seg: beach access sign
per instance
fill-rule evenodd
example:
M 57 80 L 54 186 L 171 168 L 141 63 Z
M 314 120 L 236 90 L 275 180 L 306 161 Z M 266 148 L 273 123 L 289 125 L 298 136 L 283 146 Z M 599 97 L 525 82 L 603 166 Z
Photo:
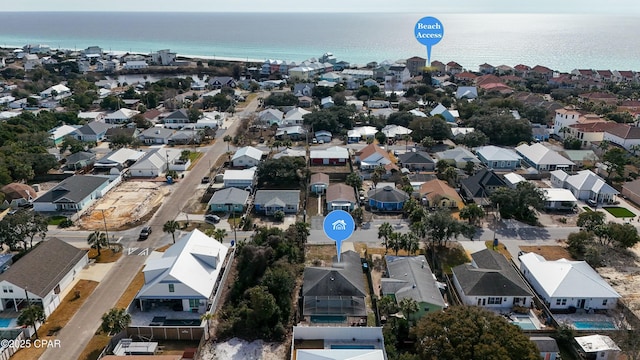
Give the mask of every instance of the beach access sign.
M 352 216 L 348 212 L 341 210 L 332 210 L 325 218 L 323 224 L 323 228 L 326 236 L 330 239 L 336 242 L 338 262 L 340 262 L 341 248 L 343 241 L 348 239 L 353 233 L 355 229 L 355 222 Z
M 444 35 L 444 28 L 441 22 L 437 19 L 433 17 L 424 17 L 415 24 L 414 33 L 416 40 L 425 46 L 427 51 L 427 64 L 430 65 L 431 63 L 430 59 L 432 46 L 435 45 L 441 41 Z

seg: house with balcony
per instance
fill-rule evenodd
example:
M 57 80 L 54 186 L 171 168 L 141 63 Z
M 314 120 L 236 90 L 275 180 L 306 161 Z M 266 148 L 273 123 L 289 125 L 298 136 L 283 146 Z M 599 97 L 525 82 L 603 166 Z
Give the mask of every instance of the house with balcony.
M 474 149 L 478 158 L 487 168 L 498 171 L 512 171 L 520 167 L 520 164 L 522 157 L 512 150 L 491 145 L 481 147 Z
M 37 212 L 59 212 L 80 214 L 115 185 L 119 182 L 103 176 L 75 175 L 67 178 L 33 201 L 33 210 Z
M 575 168 L 576 164 L 570 160 L 564 157 L 554 150 L 547 147 L 540 143 L 536 143 L 532 145 L 522 144 L 515 148 L 516 152 L 520 155 L 526 164 L 540 172 L 550 172 L 559 169 L 573 170 Z
M 554 187 L 567 189 L 579 200 L 585 201 L 590 200 L 605 204 L 614 202 L 619 192 L 607 183 L 599 176 L 589 170 L 578 171 L 575 175 L 570 175 L 562 170 L 551 171 L 550 181 Z

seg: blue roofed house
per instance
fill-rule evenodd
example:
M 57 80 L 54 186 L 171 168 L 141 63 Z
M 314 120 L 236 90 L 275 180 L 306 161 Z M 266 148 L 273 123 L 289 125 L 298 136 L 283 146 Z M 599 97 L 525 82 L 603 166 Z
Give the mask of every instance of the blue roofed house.
M 396 188 L 389 186 L 385 186 L 370 190 L 367 194 L 369 204 L 372 209 L 383 211 L 402 211 L 405 202 L 409 199 L 409 195 L 405 192 Z
M 475 150 L 479 160 L 490 169 L 511 171 L 520 167 L 521 156 L 520 156 L 512 150 L 491 145 L 477 148 Z
M 438 104 L 430 113 L 431 116 L 441 115 L 447 122 L 452 123 L 456 122 L 456 120 L 454 116 L 446 107 L 441 104 Z
M 300 199 L 300 190 L 257 190 L 255 196 L 254 203 L 255 209 L 257 213 L 263 213 L 266 215 L 272 215 L 278 211 L 282 211 L 286 214 L 294 214 L 298 212 Z
M 474 86 L 462 86 L 457 89 L 457 90 L 455 95 L 456 99 L 467 99 L 471 100 L 477 98 L 478 96 L 477 88 Z
M 228 212 L 243 213 L 249 197 L 249 192 L 235 187 L 231 187 L 216 191 L 213 195 L 208 203 L 209 210 L 213 212 Z
M 441 287 L 437 282 L 424 255 L 414 256 L 391 256 L 385 256 L 387 276 L 381 279 L 381 294 L 384 296 L 390 296 L 399 304 L 403 299 L 407 298 L 415 300 L 418 305 L 418 311 L 410 317 L 414 320 L 419 319 L 426 314 L 445 309 L 447 306 L 441 292 Z
M 104 195 L 104 194 L 116 184 L 108 177 L 83 175 L 76 175 L 65 179 L 50 190 L 33 201 L 34 211 L 41 212 L 67 212 L 80 213 L 84 210 L 96 200 Z

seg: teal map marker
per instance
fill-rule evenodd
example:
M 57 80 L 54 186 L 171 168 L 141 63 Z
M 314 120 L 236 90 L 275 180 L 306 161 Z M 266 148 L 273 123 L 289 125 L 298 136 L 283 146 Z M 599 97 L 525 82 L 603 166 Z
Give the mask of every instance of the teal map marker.
M 433 17 L 424 17 L 417 22 L 415 26 L 414 33 L 417 41 L 426 46 L 427 52 L 427 64 L 429 67 L 431 63 L 430 59 L 432 46 L 435 45 L 441 41 L 444 35 L 444 29 L 442 23 L 437 19 Z
M 325 218 L 323 224 L 323 228 L 326 236 L 336 242 L 338 262 L 340 262 L 341 250 L 341 246 L 343 241 L 348 239 L 353 233 L 355 229 L 355 222 L 352 216 L 348 212 L 341 210 L 332 210 Z

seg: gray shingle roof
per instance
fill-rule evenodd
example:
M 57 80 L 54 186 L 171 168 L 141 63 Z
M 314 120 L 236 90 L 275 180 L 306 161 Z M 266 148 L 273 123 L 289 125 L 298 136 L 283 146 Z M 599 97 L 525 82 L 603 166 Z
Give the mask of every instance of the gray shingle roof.
M 435 280 L 424 255 L 410 257 L 390 256 L 385 257 L 389 278 L 382 278 L 382 290 L 383 294 L 394 294 L 398 302 L 405 298 L 410 298 L 414 300 L 439 306 L 444 308 L 445 303 L 440 291 L 435 282 Z
M 5 280 L 23 289 L 26 287 L 28 291 L 41 297 L 46 296 L 81 259 L 85 256 L 86 252 L 66 243 L 56 238 L 52 238 L 39 244 L 30 252 L 18 261 L 13 264 L 7 271 L 0 275 L 0 281 Z
M 299 204 L 300 196 L 300 190 L 258 190 L 255 195 L 255 204 L 260 205 L 264 205 L 272 200 L 277 199 L 288 205 L 295 205 Z
M 491 250 L 485 249 L 471 255 L 474 262 L 477 267 L 472 264 L 465 264 L 457 266 L 452 269 L 453 274 L 457 279 L 464 292 L 468 296 L 533 296 L 525 283 L 516 271 L 514 267 L 510 265 L 507 259 L 501 254 Z
M 409 152 L 402 154 L 398 158 L 401 164 L 431 164 L 436 163 L 430 156 L 427 152 L 421 151 L 416 152 Z
M 108 182 L 110 178 L 95 176 L 75 175 L 66 179 L 38 198 L 33 202 L 46 203 L 76 203 L 85 198 L 106 182 Z
M 472 176 L 466 179 L 461 180 L 462 188 L 466 191 L 468 196 L 474 198 L 481 197 L 485 197 L 489 195 L 489 192 L 486 191 L 487 187 L 494 186 L 498 187 L 501 186 L 506 186 L 506 183 L 498 176 L 492 170 L 482 169 Z
M 236 204 L 245 205 L 247 201 L 249 194 L 247 191 L 231 187 L 233 188 L 228 188 L 217 191 L 214 194 L 211 198 L 208 204 Z
M 188 113 L 187 113 L 186 109 L 180 109 L 175 111 L 166 117 L 166 119 L 178 120 L 179 119 L 189 119 Z
M 406 201 L 410 197 L 404 191 L 388 186 L 383 187 L 370 190 L 367 194 L 369 198 L 379 202 L 388 203 L 398 203 Z
M 334 267 L 309 267 L 305 268 L 303 277 L 304 279 L 302 293 L 303 296 L 347 296 L 366 297 L 366 291 L 363 272 L 362 271 L 360 257 L 355 251 L 346 251 L 341 254 L 341 263 L 334 262 Z
M 104 133 L 113 126 L 102 122 L 93 121 L 81 127 L 77 130 L 76 131 L 81 134 L 86 135 L 95 135 L 99 134 Z

